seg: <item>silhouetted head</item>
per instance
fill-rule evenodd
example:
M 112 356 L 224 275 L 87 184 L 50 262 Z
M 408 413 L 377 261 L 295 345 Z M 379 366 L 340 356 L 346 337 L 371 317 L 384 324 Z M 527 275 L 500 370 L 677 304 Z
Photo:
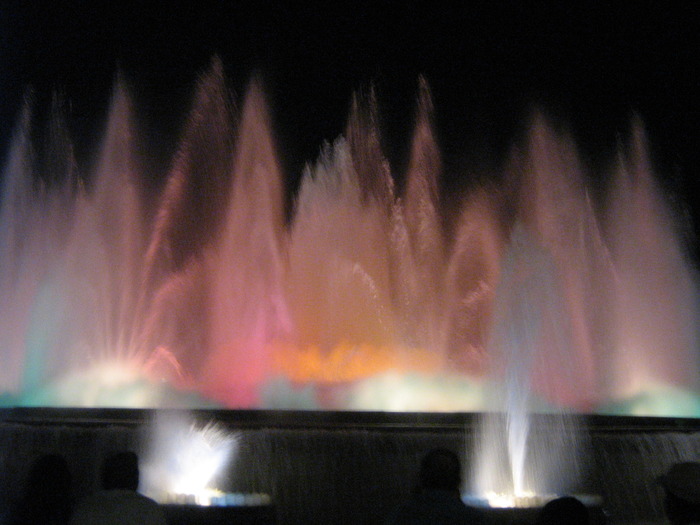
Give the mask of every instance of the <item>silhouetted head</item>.
M 139 478 L 138 458 L 136 454 L 132 452 L 121 452 L 107 457 L 103 465 L 102 476 L 102 482 L 103 488 L 108 490 L 115 489 L 138 490 Z
M 666 474 L 660 477 L 659 481 L 665 489 L 666 497 L 665 502 L 666 512 L 669 519 L 673 524 L 696 523 L 700 517 L 700 462 L 682 462 L 672 465 Z
M 46 499 L 63 498 L 70 493 L 72 479 L 67 462 L 64 457 L 56 454 L 48 454 L 38 458 L 33 464 L 29 472 L 25 489 L 27 497 L 34 498 Z
M 37 524 L 52 523 L 59 524 L 68 523 L 72 508 L 72 480 L 67 461 L 62 456 L 55 454 L 48 454 L 40 457 L 32 464 L 27 477 L 23 497 L 19 502 L 12 522 L 17 523 Z
M 589 512 L 586 506 L 580 501 L 574 497 L 566 496 L 549 501 L 541 510 L 537 521 L 538 525 L 559 525 L 563 524 L 572 525 L 589 525 Z
M 458 456 L 453 452 L 449 450 L 441 448 L 437 448 L 432 450 L 425 455 L 421 463 L 420 472 L 420 487 L 426 489 L 438 489 L 454 491 L 459 491 L 461 480 L 461 466 Z

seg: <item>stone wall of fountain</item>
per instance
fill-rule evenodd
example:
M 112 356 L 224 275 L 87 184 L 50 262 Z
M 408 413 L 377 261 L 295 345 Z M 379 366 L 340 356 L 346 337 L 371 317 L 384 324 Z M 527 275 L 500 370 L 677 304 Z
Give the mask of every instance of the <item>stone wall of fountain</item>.
M 459 452 L 465 462 L 465 490 L 472 491 L 468 475 L 477 468 L 478 419 L 473 415 L 387 414 L 236 412 L 215 411 L 195 413 L 200 422 L 214 421 L 238 434 L 239 450 L 218 488 L 229 491 L 269 493 L 276 507 L 280 524 L 339 522 L 381 523 L 390 510 L 408 497 L 416 481 L 416 471 L 423 454 L 432 447 L 445 446 Z M 662 493 L 655 479 L 675 461 L 695 459 L 700 455 L 700 430 L 696 420 L 681 420 L 607 417 L 580 420 L 576 426 L 591 444 L 591 456 L 570 456 L 564 469 L 569 469 L 572 463 L 579 462 L 579 471 L 586 473 L 569 486 L 571 493 L 600 495 L 610 523 L 663 523 Z M 26 412 L 5 411 L 0 426 L 0 485 L 4 502 L 18 495 L 29 464 L 42 453 L 58 452 L 66 456 L 73 472 L 76 497 L 97 487 L 99 463 L 109 453 L 127 448 L 139 451 L 143 457 L 151 445 L 147 437 L 151 414 L 140 412 L 120 412 L 60 410 L 54 413 L 39 409 Z M 532 423 L 533 435 L 542 435 L 542 425 L 552 424 L 546 417 Z

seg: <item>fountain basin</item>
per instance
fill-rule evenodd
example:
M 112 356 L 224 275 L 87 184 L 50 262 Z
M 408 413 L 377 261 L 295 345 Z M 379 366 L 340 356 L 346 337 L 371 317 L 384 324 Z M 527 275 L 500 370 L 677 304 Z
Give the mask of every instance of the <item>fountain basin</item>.
M 252 524 L 264 525 L 278 523 L 275 507 L 271 504 L 245 505 L 211 505 L 177 504 L 162 504 L 168 525 L 196 525 L 200 524 L 221 525 L 234 523 L 243 525 Z
M 237 465 L 231 476 L 231 484 L 219 488 L 230 492 L 271 494 L 274 509 L 224 509 L 223 514 L 237 512 L 242 518 L 256 512 L 276 514 L 277 524 L 357 522 L 380 523 L 397 506 L 408 498 L 415 485 L 419 460 L 425 452 L 437 446 L 465 452 L 464 465 L 473 466 L 473 444 L 481 415 L 465 413 L 413 413 L 196 410 L 196 420 L 214 420 L 230 430 L 242 433 Z M 579 429 L 591 437 L 590 472 L 571 493 L 602 495 L 608 524 L 637 522 L 664 523 L 663 492 L 653 481 L 676 461 L 693 460 L 700 452 L 700 419 L 605 416 L 580 416 Z M 41 453 L 62 453 L 73 469 L 76 498 L 94 491 L 102 458 L 113 450 L 140 450 L 145 427 L 152 421 L 153 411 L 129 409 L 45 408 L 0 409 L 0 459 L 5 468 L 0 473 L 0 502 L 17 499 L 29 461 Z M 523 516 L 524 523 L 531 523 L 538 510 L 486 509 L 496 523 L 512 523 L 512 516 Z M 193 514 L 192 523 L 209 514 L 220 515 L 216 510 L 207 511 L 188 505 L 175 505 L 189 508 L 172 510 L 175 516 Z M 547 425 L 548 416 L 534 418 L 534 426 Z
M 162 504 L 169 505 L 192 505 L 210 507 L 248 507 L 269 506 L 273 504 L 270 495 L 262 493 L 227 493 L 214 490 L 210 490 L 199 494 L 164 493 L 155 498 Z
M 486 518 L 489 524 L 507 524 L 516 523 L 521 524 L 536 523 L 539 514 L 544 506 L 549 502 L 563 496 L 555 494 L 537 494 L 518 496 L 487 496 L 468 494 L 462 494 L 462 499 L 466 505 L 478 509 Z M 606 514 L 603 508 L 603 499 L 600 495 L 584 494 L 574 494 L 573 496 L 584 504 L 589 509 L 589 524 L 594 525 L 601 525 L 608 522 Z

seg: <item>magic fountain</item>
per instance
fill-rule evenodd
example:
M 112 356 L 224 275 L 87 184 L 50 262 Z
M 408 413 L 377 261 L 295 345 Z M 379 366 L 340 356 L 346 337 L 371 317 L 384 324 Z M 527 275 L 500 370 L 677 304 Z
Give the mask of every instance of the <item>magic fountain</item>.
M 156 197 L 148 192 L 136 153 L 139 137 L 127 88 L 116 84 L 97 162 L 91 175 L 79 174 L 60 104 L 55 106 L 41 144 L 32 143 L 32 112 L 29 103 L 20 118 L 3 175 L 0 208 L 0 268 L 1 400 L 12 406 L 100 406 L 261 408 L 495 413 L 484 421 L 474 485 L 481 494 L 493 488 L 518 495 L 547 490 L 533 485 L 579 444 L 571 412 L 698 417 L 698 289 L 673 212 L 655 181 L 641 126 L 635 124 L 631 139 L 609 171 L 606 191 L 594 193 L 574 142 L 537 115 L 495 184 L 461 194 L 457 213 L 447 215 L 440 196 L 441 160 L 432 125 L 432 103 L 427 84 L 421 83 L 408 166 L 400 186 L 382 152 L 377 104 L 372 95 L 354 98 L 345 134 L 321 149 L 320 158 L 306 168 L 287 215 L 284 182 L 263 92 L 253 81 L 239 108 L 226 88 L 221 65 L 216 62 L 200 80 L 171 170 Z M 549 412 L 556 427 L 548 436 L 567 436 L 538 457 L 530 437 L 532 412 Z M 493 453 L 505 458 L 506 479 L 489 467 Z M 505 435 L 505 453 L 493 452 L 494 435 Z M 542 467 L 532 473 L 526 463 Z

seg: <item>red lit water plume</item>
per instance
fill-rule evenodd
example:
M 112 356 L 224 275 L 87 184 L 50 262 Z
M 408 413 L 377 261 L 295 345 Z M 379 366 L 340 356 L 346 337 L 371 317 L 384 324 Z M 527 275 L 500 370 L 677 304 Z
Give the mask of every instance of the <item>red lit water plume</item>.
M 562 408 L 584 411 L 698 415 L 697 287 L 694 271 L 687 261 L 671 210 L 655 182 L 640 127 L 607 176 L 612 181 L 605 201 L 595 196 L 573 140 L 554 130 L 542 116 L 533 118 L 527 138 L 515 149 L 499 188 L 485 186 L 456 197 L 441 195 L 442 162 L 432 125 L 432 103 L 427 83 L 420 84 L 414 130 L 403 184 L 398 185 L 382 150 L 377 103 L 372 93 L 354 98 L 345 134 L 321 149 L 319 158 L 305 169 L 287 218 L 284 177 L 262 88 L 253 81 L 244 97 L 236 100 L 227 90 L 222 66 L 217 61 L 199 82 L 177 152 L 159 196 L 148 195 L 135 154 L 139 137 L 127 88 L 117 83 L 94 174 L 80 179 L 58 102 L 42 145 L 30 140 L 31 110 L 27 109 L 17 128 L 4 172 L 0 218 L 0 326 L 4 364 L 0 377 L 4 399 L 13 404 L 195 406 L 216 402 L 229 407 L 477 411 L 503 408 L 508 397 L 524 404 L 523 410 Z M 459 200 L 448 216 L 443 198 Z

